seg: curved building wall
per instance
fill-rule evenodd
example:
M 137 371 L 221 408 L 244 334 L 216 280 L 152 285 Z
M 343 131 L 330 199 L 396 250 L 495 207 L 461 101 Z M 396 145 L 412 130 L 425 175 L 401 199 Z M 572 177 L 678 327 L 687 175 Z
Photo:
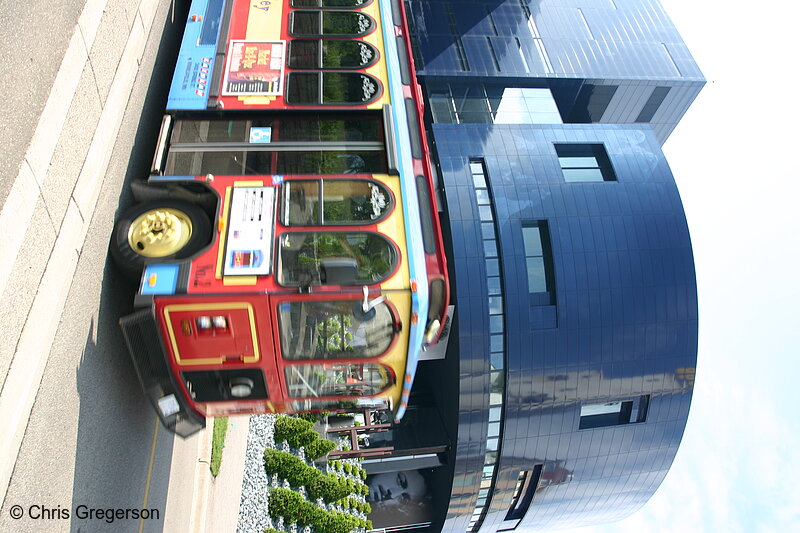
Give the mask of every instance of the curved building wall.
M 456 317 L 450 343 L 459 353 L 460 380 L 457 447 L 451 498 L 443 532 L 543 529 L 609 521 L 627 516 L 646 502 L 663 479 L 677 451 L 689 411 L 697 346 L 697 306 L 694 268 L 688 229 L 677 189 L 654 133 L 646 126 L 432 124 L 441 171 L 451 240 Z M 556 149 L 562 144 L 601 145 L 607 154 L 616 180 L 596 182 L 567 182 Z M 550 237 L 542 252 L 553 264 L 547 271 L 548 291 L 529 292 L 530 285 L 542 276 L 523 239 L 523 228 L 535 224 Z M 615 409 L 614 405 L 634 406 L 610 426 L 580 429 L 582 408 L 588 422 L 597 409 Z M 476 192 L 475 163 L 482 163 L 488 194 Z M 501 423 L 490 423 L 490 404 L 495 405 L 502 398 Z M 492 435 L 499 433 L 497 455 L 491 451 Z M 529 482 L 519 486 L 524 472 Z

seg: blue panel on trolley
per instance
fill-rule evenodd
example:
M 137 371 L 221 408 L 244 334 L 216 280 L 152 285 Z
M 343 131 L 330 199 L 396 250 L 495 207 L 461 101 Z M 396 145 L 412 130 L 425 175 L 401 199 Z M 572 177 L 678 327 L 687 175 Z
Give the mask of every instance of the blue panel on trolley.
M 151 264 L 146 265 L 142 281 L 140 294 L 147 295 L 174 294 L 177 286 L 177 281 L 179 269 L 179 265 L 175 264 Z
M 225 0 L 193 0 L 184 33 L 169 94 L 167 106 L 167 110 L 189 110 L 206 109 L 217 47 Z

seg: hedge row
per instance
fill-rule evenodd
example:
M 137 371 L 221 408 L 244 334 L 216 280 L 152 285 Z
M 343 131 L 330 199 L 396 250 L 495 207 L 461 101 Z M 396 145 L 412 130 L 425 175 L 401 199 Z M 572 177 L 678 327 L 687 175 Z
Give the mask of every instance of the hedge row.
M 351 475 L 361 477 L 361 479 L 365 481 L 367 476 L 366 470 L 354 464 L 348 463 L 344 463 L 340 460 L 334 460 L 330 461 L 330 465 L 335 469 L 341 472 L 342 471 Z
M 285 440 L 294 448 L 304 447 L 305 451 L 306 457 L 313 460 L 326 455 L 335 448 L 335 443 L 326 439 L 320 438 L 316 432 L 310 429 L 313 425 L 313 422 L 298 418 L 282 416 L 277 418 L 275 425 L 275 441 L 278 442 Z
M 265 469 L 268 474 L 277 474 L 282 478 L 288 480 L 291 486 L 297 487 L 304 486 L 310 483 L 321 474 L 318 469 L 307 465 L 300 459 L 292 454 L 280 450 L 266 449 L 264 453 L 264 463 Z
M 264 464 L 267 474 L 276 474 L 280 477 L 288 480 L 290 485 L 294 487 L 307 486 L 309 497 L 314 500 L 321 498 L 329 504 L 355 493 L 368 494 L 368 486 L 357 483 L 350 479 L 333 474 L 323 474 L 316 468 L 306 465 L 302 460 L 291 454 L 280 450 L 268 449 L 264 451 Z
M 300 527 L 309 526 L 313 527 L 316 533 L 349 533 L 356 528 L 372 529 L 372 521 L 365 520 L 343 513 L 326 511 L 312 503 L 305 500 L 296 492 L 286 489 L 270 489 L 269 502 L 269 513 L 274 518 L 282 516 L 287 522 L 296 522 Z
M 346 509 L 354 509 L 361 512 L 368 515 L 371 511 L 371 507 L 369 503 L 359 501 L 354 498 L 346 498 L 336 503 L 338 503 Z

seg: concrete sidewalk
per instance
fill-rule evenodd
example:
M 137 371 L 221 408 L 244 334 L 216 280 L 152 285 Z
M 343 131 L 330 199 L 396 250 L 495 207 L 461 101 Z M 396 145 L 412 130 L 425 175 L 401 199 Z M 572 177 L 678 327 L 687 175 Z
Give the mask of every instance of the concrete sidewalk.
M 238 521 L 250 416 L 245 416 L 229 417 L 225 443 L 219 475 L 215 479 L 210 473 L 211 444 L 213 433 L 213 421 L 209 419 L 198 449 L 197 470 L 194 480 L 192 511 L 188 529 L 189 533 L 235 532 Z M 180 490 L 178 479 L 171 479 L 170 489 Z M 170 514 L 167 507 L 166 516 Z
M 0 335 L 5 340 L 0 346 L 0 416 L 6 427 L 0 436 L 0 506 L 4 500 L 32 409 L 95 208 L 109 162 L 155 16 L 159 0 L 141 0 L 138 5 L 122 0 L 88 0 L 78 20 L 30 144 L 22 160 L 19 172 L 0 211 L 0 223 L 5 230 L 0 233 L 0 293 L 4 302 L 0 317 Z

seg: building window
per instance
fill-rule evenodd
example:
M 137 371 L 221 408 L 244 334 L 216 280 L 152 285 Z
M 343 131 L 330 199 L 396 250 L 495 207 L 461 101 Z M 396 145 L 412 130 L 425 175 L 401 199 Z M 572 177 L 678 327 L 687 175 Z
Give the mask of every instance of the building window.
M 554 277 L 552 255 L 550 240 L 549 229 L 547 221 L 523 222 L 522 232 L 528 281 L 528 292 L 533 294 L 554 292 Z
M 653 91 L 634 122 L 639 123 L 649 123 L 652 119 L 658 109 L 663 102 L 670 90 L 670 87 L 656 87 Z
M 555 147 L 565 182 L 590 182 L 617 181 L 609 158 L 602 144 L 556 144 Z
M 562 124 L 562 120 L 550 89 L 542 88 L 501 87 L 488 84 L 454 84 L 438 84 L 429 86 L 430 101 L 434 122 L 443 123 L 484 123 L 507 124 Z
M 533 470 L 521 471 L 520 470 L 512 498 L 512 502 L 504 519 L 505 520 L 517 520 L 524 517 L 533 499 L 539 484 L 543 468 L 543 464 L 537 464 Z
M 501 256 L 499 252 L 495 213 L 485 162 L 481 157 L 469 160 L 469 167 L 478 213 L 483 245 L 486 273 L 489 332 L 489 355 L 490 373 L 489 408 L 485 441 L 485 450 L 482 476 L 477 500 L 466 533 L 473 533 L 480 529 L 491 502 L 491 493 L 496 481 L 497 469 L 497 459 L 502 443 L 503 426 L 502 413 L 504 402 L 505 380 L 505 357 L 503 291 L 501 280 Z
M 646 421 L 650 398 L 650 395 L 643 395 L 635 399 L 623 401 L 610 402 L 599 404 L 590 404 L 581 406 L 579 429 L 588 429 L 623 425 L 631 423 L 640 423 Z

